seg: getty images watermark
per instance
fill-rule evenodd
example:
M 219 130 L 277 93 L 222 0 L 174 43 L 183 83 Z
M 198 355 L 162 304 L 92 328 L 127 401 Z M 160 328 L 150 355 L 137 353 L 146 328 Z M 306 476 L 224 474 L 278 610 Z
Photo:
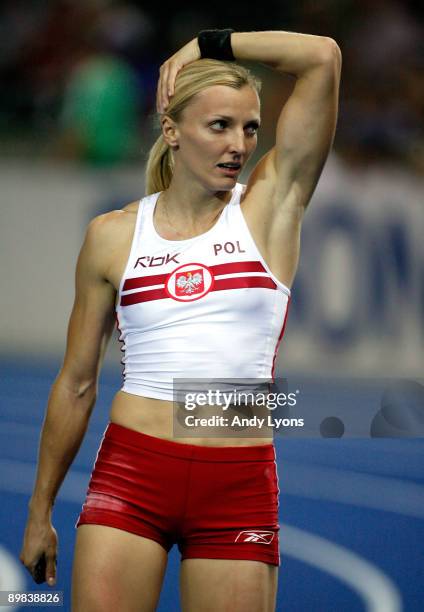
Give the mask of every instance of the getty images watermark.
M 174 379 L 174 434 L 175 438 L 192 437 L 249 437 L 330 438 L 424 438 L 424 379 L 401 379 L 353 377 L 330 377 L 301 375 L 287 379 L 281 377 L 273 382 L 268 380 L 224 379 L 201 380 L 197 379 Z
M 299 400 L 300 390 L 286 391 L 278 390 L 267 380 L 225 379 L 204 380 L 194 379 L 174 379 L 174 437 L 273 437 L 275 431 L 283 428 L 304 427 L 304 419 L 289 415 L 286 411 L 296 407 Z

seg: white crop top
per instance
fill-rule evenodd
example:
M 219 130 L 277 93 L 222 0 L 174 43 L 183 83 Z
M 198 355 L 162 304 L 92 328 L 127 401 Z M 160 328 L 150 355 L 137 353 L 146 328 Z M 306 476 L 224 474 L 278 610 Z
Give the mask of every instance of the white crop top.
M 123 354 L 124 375 L 123 391 L 145 397 L 169 400 L 173 400 L 173 379 L 184 378 L 267 379 L 272 380 L 277 349 L 283 334 L 290 297 L 290 290 L 276 279 L 261 256 L 251 236 L 240 207 L 240 199 L 244 186 L 238 183 L 233 190 L 231 201 L 225 207 L 215 225 L 205 233 L 187 240 L 171 241 L 160 237 L 153 226 L 153 214 L 160 192 L 146 197 L 140 201 L 130 255 L 120 284 L 117 305 L 117 322 Z

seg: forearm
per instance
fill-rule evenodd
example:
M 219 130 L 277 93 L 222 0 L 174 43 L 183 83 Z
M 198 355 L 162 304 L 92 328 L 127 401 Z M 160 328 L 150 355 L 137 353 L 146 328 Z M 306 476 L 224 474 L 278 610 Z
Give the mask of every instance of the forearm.
M 236 60 L 257 61 L 268 65 L 280 71 L 299 77 L 312 68 L 327 61 L 331 56 L 336 56 L 338 48 L 336 42 L 327 37 L 280 31 L 266 31 L 264 32 L 236 32 L 231 34 L 231 46 Z
M 59 376 L 52 387 L 40 439 L 37 472 L 32 496 L 29 505 L 30 513 L 38 516 L 49 515 L 58 491 L 79 449 L 88 425 L 90 415 L 96 399 L 96 390 L 95 385 L 87 387 L 83 392 L 73 389 L 63 376 Z

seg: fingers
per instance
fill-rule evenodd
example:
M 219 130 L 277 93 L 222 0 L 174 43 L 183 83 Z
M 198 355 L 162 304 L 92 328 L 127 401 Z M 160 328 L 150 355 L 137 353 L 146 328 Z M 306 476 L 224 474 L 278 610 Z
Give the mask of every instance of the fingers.
M 163 97 L 162 93 L 163 89 L 162 85 L 163 81 L 163 74 L 165 69 L 165 65 L 162 65 L 160 69 L 160 76 L 158 81 L 156 99 L 156 104 L 158 114 L 163 112 Z
M 168 97 L 168 103 L 170 98 L 174 95 L 175 89 L 175 81 L 180 68 L 174 65 L 171 65 L 169 70 L 168 77 L 167 93 Z
M 50 586 L 53 586 L 56 582 L 56 557 L 54 556 L 47 556 L 46 567 L 45 578 L 47 582 Z
M 182 68 L 170 60 L 164 63 L 160 70 L 160 76 L 157 91 L 157 111 L 160 113 L 164 113 L 169 104 L 170 99 L 174 92 L 175 81 L 178 71 Z
M 47 555 L 43 552 L 36 562 L 31 564 L 26 563 L 22 555 L 20 556 L 20 560 L 29 572 L 36 583 L 41 584 L 46 582 L 52 587 L 56 582 L 56 570 L 57 564 L 55 555 Z
M 163 64 L 160 69 L 160 74 L 157 91 L 157 111 L 163 114 L 169 104 L 170 98 L 174 95 L 175 83 L 178 73 L 184 66 L 196 60 L 200 59 L 200 51 L 196 37 L 183 47 Z
M 169 103 L 168 89 L 169 69 L 169 63 L 167 62 L 163 65 L 163 70 L 160 79 L 160 103 L 159 105 L 160 111 L 162 114 L 167 107 Z
M 20 560 L 37 584 L 46 582 L 51 586 L 56 583 L 56 561 L 58 549 L 58 540 L 56 531 L 49 521 L 48 524 L 31 519 L 28 523 L 25 532 L 23 545 L 20 554 Z
M 44 553 L 43 553 L 38 560 L 32 570 L 30 568 L 30 573 L 32 574 L 34 581 L 38 584 L 45 582 L 46 578 L 46 557 Z
M 19 558 L 21 562 L 29 572 L 36 583 L 40 584 L 46 580 L 46 558 L 44 553 L 39 555 L 36 562 L 29 562 L 25 557 L 22 552 Z

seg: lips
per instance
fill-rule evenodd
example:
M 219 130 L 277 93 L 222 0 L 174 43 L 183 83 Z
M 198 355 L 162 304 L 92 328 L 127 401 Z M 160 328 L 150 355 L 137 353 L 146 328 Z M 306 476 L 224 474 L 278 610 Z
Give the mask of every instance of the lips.
M 234 163 L 236 162 L 230 163 L 231 162 L 227 163 L 223 163 L 217 164 L 217 167 L 225 174 L 229 176 L 234 176 L 239 173 L 239 172 L 241 168 L 241 164 L 239 163 Z
M 219 167 L 219 170 L 226 176 L 234 177 L 234 176 L 238 175 L 239 171 L 240 171 L 239 168 L 233 168 Z
M 228 168 L 231 169 L 235 169 L 239 170 L 241 168 L 241 164 L 237 162 L 225 162 L 217 164 L 218 167 Z

